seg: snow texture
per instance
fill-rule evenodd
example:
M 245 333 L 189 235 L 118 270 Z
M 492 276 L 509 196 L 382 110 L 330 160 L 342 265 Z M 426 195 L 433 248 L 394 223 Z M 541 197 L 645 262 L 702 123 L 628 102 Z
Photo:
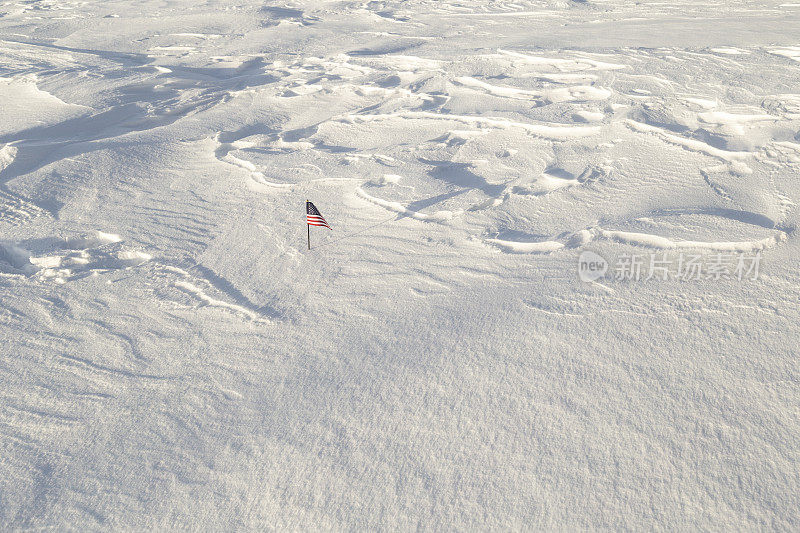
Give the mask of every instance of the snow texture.
M 800 4 L 766 0 L 717 2 L 608 0 L 378 1 L 0 0 L 0 529 L 7 530 L 644 530 L 800 530 L 800 240 Z M 615 259 L 635 254 L 663 258 L 761 254 L 758 279 L 628 279 L 614 276 Z M 589 283 L 578 279 L 578 258 L 584 251 L 609 260 L 608 275 Z M 316 204 L 335 230 L 312 228 L 310 252 L 306 248 L 305 199 Z

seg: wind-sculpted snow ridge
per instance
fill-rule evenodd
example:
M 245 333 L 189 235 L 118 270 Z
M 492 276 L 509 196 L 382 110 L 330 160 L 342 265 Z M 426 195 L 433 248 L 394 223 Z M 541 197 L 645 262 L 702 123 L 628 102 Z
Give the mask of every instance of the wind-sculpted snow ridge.
M 753 154 L 746 152 L 738 152 L 721 149 L 699 140 L 685 138 L 672 134 L 654 126 L 637 122 L 633 120 L 629 120 L 627 124 L 636 131 L 644 133 L 652 133 L 656 134 L 668 142 L 685 148 L 691 151 L 699 152 L 738 166 L 736 167 L 739 171 L 748 173 L 752 170 L 742 162 L 752 157 Z
M 209 280 L 196 277 L 185 270 L 174 266 L 163 266 L 166 272 L 177 274 L 177 278 L 173 282 L 173 286 L 182 292 L 197 300 L 201 306 L 215 307 L 227 310 L 239 316 L 243 316 L 256 323 L 269 323 L 270 319 L 264 312 L 264 308 L 256 308 L 251 302 L 234 303 L 223 300 L 212 295 L 215 289 Z M 244 298 L 239 296 L 240 301 Z
M 540 100 L 551 103 L 567 101 L 587 101 L 606 100 L 611 96 L 611 92 L 606 89 L 589 86 L 578 86 L 562 88 L 539 92 L 494 85 L 469 77 L 458 77 L 455 81 L 462 85 L 479 89 L 496 96 L 520 99 Z
M 410 217 L 414 219 L 425 221 L 444 222 L 453 218 L 454 213 L 450 211 L 439 211 L 429 214 L 425 214 L 408 209 L 398 202 L 391 202 L 380 199 L 370 195 L 361 188 L 356 189 L 359 196 L 379 206 L 395 212 L 401 215 Z
M 119 244 L 121 240 L 119 236 L 97 231 L 94 235 L 71 237 L 63 240 L 54 238 L 39 239 L 28 243 L 0 243 L 0 275 L 22 275 L 44 281 L 63 283 L 84 277 L 110 271 L 135 267 L 150 260 L 153 256 L 140 251 L 127 249 Z M 32 246 L 36 250 L 30 250 L 25 246 Z
M 786 241 L 789 235 L 786 231 L 769 227 L 769 236 L 748 240 L 726 241 L 707 241 L 671 238 L 660 234 L 630 231 L 612 230 L 596 226 L 571 233 L 567 232 L 561 240 L 526 241 L 514 241 L 492 238 L 484 241 L 510 253 L 548 253 L 568 248 L 582 248 L 594 241 L 609 240 L 619 243 L 657 250 L 677 250 L 743 252 L 753 252 L 772 248 Z M 731 214 L 721 212 L 712 216 L 731 220 Z M 681 213 L 677 219 L 684 217 L 689 213 Z M 685 221 L 681 226 L 686 227 Z M 740 217 L 733 217 L 734 221 Z
M 353 123 L 363 123 L 377 121 L 390 121 L 398 119 L 415 120 L 437 120 L 458 122 L 468 125 L 501 129 L 512 128 L 519 128 L 532 135 L 553 140 L 564 140 L 570 138 L 592 135 L 600 132 L 600 128 L 576 126 L 560 126 L 549 124 L 530 124 L 492 117 L 484 117 L 457 115 L 443 115 L 427 112 L 403 112 L 394 114 L 350 115 L 343 119 Z
M 800 171 L 799 9 L 784 1 L 668 2 L 541 0 L 236 1 L 47 1 L 0 4 L 0 530 L 653 530 L 799 530 L 797 379 Z M 689 257 L 700 262 L 695 280 L 646 272 L 654 264 L 684 265 Z M 304 201 L 312 200 L 334 230 L 305 226 Z M 725 271 L 723 261 L 750 266 L 747 276 Z M 619 271 L 639 260 L 641 277 Z
M 37 216 L 45 214 L 45 211 L 33 204 L 1 188 L 0 189 L 0 221 L 16 225 L 24 223 Z M 16 157 L 17 153 L 17 148 L 10 144 L 5 144 L 0 149 L 0 187 L 2 187 L 3 181 L 3 172 L 12 164 Z
M 495 245 L 504 250 L 514 253 L 545 253 L 559 250 L 565 246 L 564 243 L 556 241 L 524 242 L 517 242 L 498 239 L 487 239 L 486 242 Z

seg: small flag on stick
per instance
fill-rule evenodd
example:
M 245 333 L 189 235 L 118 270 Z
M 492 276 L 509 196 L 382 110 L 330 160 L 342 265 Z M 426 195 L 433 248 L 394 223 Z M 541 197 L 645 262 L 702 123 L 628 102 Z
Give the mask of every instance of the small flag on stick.
M 316 207 L 312 202 L 306 200 L 306 204 L 308 239 L 308 248 L 310 251 L 310 226 L 318 226 L 327 227 L 328 229 L 332 229 Z

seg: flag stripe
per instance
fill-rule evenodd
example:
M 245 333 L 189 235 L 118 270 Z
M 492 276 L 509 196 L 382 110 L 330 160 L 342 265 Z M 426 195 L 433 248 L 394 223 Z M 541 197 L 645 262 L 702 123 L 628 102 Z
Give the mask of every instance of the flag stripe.
M 313 219 L 309 218 L 308 220 L 307 218 L 307 224 L 311 225 L 315 225 L 322 226 L 330 227 L 324 219 L 323 220 Z

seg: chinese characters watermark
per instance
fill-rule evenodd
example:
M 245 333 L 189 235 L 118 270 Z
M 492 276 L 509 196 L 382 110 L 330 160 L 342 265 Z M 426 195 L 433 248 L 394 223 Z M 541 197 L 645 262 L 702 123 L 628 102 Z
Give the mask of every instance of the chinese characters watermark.
M 578 271 L 579 277 L 582 281 L 591 282 L 607 276 L 619 281 L 675 280 L 680 281 L 723 280 L 758 280 L 761 262 L 761 252 L 721 252 L 709 254 L 686 253 L 684 252 L 636 254 L 623 254 L 617 257 L 612 267 L 605 258 L 592 251 L 585 251 L 579 256 Z

